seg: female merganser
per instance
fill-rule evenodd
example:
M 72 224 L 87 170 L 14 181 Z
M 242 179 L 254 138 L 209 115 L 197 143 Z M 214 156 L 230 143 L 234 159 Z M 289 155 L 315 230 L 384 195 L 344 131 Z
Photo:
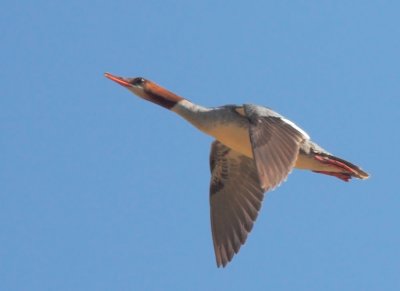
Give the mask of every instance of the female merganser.
M 203 132 L 214 137 L 215 141 L 211 144 L 210 163 L 211 172 L 210 197 L 212 234 L 217 266 L 226 266 L 244 243 L 257 217 L 265 192 L 273 189 L 285 180 L 293 168 L 306 169 L 311 171 L 336 177 L 347 182 L 353 177 L 365 180 L 369 175 L 357 166 L 347 161 L 332 155 L 315 143 L 311 141 L 309 135 L 295 124 L 284 117 L 268 108 L 250 104 L 238 105 L 229 105 L 213 108 L 202 107 L 169 91 L 153 82 L 140 77 L 134 78 L 123 78 L 105 72 L 105 76 L 123 86 L 139 97 L 157 104 L 178 114 Z

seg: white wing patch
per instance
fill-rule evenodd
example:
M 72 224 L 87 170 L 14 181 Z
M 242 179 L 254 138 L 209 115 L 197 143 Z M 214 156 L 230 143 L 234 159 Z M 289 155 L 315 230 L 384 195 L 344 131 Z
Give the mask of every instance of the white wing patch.
M 308 140 L 310 139 L 310 136 L 302 129 L 294 123 L 291 121 L 283 117 L 280 118 L 286 123 L 290 125 L 298 131 L 303 135 L 304 135 L 304 138 Z

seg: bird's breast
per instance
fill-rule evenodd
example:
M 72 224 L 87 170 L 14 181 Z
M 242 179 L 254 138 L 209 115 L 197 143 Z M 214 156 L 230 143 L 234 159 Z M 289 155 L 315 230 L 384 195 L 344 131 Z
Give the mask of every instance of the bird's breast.
M 240 112 L 240 106 L 226 106 L 214 108 L 205 108 L 195 104 L 187 100 L 184 100 L 179 102 L 172 110 L 173 111 L 181 116 L 203 132 L 214 137 L 216 139 L 228 147 L 242 154 L 251 158 L 253 158 L 249 135 L 249 120 L 244 116 L 244 112 Z
M 217 124 L 208 130 L 208 134 L 214 137 L 219 141 L 230 148 L 250 158 L 253 158 L 252 149 L 250 141 L 249 134 L 248 125 L 246 126 L 247 121 L 242 123 L 225 123 Z

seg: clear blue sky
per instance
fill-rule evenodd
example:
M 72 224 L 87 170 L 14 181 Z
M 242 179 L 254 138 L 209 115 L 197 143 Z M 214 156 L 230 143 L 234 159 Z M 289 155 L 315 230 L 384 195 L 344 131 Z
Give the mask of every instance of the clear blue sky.
M 7 1 L 0 10 L 0 66 L 0 290 L 390 290 L 400 290 L 400 196 L 398 184 L 400 104 L 400 3 L 394 1 L 94 1 Z M 164 109 L 139 99 L 103 76 L 105 71 L 126 76 L 144 76 L 202 105 L 213 106 L 228 104 L 254 103 L 271 107 L 303 127 L 316 141 L 328 150 L 361 166 L 373 175 L 369 180 L 344 183 L 335 178 L 295 170 L 281 187 L 267 195 L 257 223 L 246 244 L 226 269 L 217 269 L 212 248 L 209 215 L 209 148 L 212 140 Z

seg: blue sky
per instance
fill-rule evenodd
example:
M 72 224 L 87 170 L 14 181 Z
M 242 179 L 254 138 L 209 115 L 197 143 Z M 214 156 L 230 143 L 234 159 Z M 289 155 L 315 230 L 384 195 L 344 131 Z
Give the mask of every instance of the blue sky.
M 375 290 L 400 290 L 400 251 L 400 197 L 397 185 L 399 156 L 400 38 L 399 2 L 393 1 L 61 1 L 7 1 L 1 8 L 0 102 L 0 290 Z M 207 106 L 253 103 L 271 107 L 304 128 L 324 148 L 361 166 L 373 175 L 370 180 L 345 183 L 335 178 L 295 170 L 281 187 L 267 195 L 261 212 L 247 243 L 226 269 L 216 269 L 210 230 L 208 191 L 210 178 L 208 158 L 211 139 L 162 108 L 139 99 L 102 76 L 105 71 L 125 76 L 144 76 L 191 100 Z

